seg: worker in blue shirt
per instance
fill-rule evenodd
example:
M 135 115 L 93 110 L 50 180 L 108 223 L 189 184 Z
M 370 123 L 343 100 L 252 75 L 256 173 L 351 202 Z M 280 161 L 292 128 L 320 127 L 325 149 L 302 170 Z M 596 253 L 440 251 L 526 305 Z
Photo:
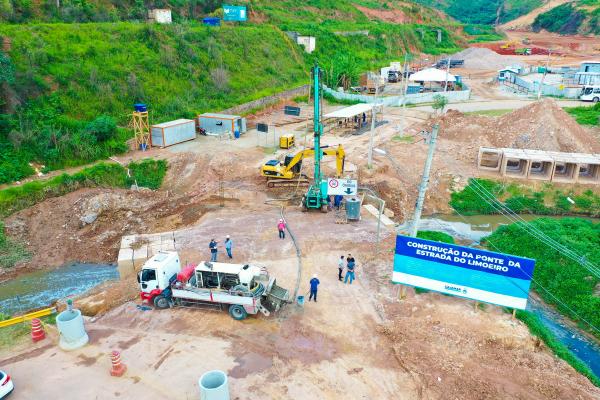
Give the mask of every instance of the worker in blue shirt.
M 320 282 L 317 277 L 317 274 L 314 274 L 312 279 L 310 281 L 310 292 L 309 301 L 314 298 L 314 301 L 317 302 L 317 294 L 318 286 Z
M 218 253 L 217 247 L 217 243 L 218 243 L 214 238 L 210 240 L 209 247 L 211 254 L 211 262 L 217 262 L 217 251 Z

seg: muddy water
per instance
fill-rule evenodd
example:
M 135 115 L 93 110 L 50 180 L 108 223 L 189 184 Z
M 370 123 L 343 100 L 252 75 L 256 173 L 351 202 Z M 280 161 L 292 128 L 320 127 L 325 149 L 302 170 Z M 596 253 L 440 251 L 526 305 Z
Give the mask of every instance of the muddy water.
M 82 293 L 105 281 L 118 278 L 117 266 L 102 264 L 88 264 L 77 263 L 64 266 L 54 270 L 46 271 L 38 271 L 22 275 L 15 279 L 0 283 L 0 312 L 11 315 L 21 313 L 32 309 L 50 305 L 55 300 Z
M 530 299 L 527 309 L 537 315 L 540 320 L 554 335 L 564 345 L 577 357 L 587 365 L 600 378 L 600 343 L 589 335 L 580 331 L 574 323 L 566 319 L 551 307 L 539 301 Z M 482 215 L 461 217 L 457 215 L 435 215 L 421 219 L 418 230 L 428 230 L 444 232 L 460 240 L 478 244 L 484 237 L 489 235 L 500 226 L 508 224 L 507 218 L 499 215 Z M 528 221 L 541 217 L 530 215 L 522 215 L 523 219 Z M 595 222 L 600 224 L 600 218 L 586 218 Z M 560 217 L 548 217 L 552 218 L 562 218 Z

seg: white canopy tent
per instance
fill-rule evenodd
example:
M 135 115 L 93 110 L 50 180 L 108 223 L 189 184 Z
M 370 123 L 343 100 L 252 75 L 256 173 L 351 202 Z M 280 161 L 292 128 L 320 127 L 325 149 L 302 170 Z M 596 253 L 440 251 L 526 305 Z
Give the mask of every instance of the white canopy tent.
M 331 112 L 323 116 L 325 118 L 351 118 L 357 115 L 360 115 L 364 113 L 372 111 L 373 106 L 372 104 L 360 103 L 351 106 L 342 108 L 338 110 Z
M 446 82 L 446 75 L 448 82 L 456 82 L 456 78 L 454 75 L 450 74 L 445 71 L 439 69 L 433 68 L 427 68 L 410 75 L 409 79 L 410 81 L 427 82 Z

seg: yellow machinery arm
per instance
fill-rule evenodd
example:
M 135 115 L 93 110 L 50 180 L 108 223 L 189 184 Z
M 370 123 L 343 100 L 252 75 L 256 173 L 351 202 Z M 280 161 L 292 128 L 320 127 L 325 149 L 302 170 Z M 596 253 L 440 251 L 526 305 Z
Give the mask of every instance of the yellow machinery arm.
M 287 162 L 287 166 L 276 160 L 271 160 L 261 167 L 261 175 L 268 178 L 272 178 L 288 180 L 297 178 L 299 174 L 298 168 L 294 168 L 300 162 L 306 158 L 314 157 L 314 149 L 305 149 L 295 154 L 293 158 Z M 322 147 L 321 148 L 323 155 L 336 156 L 336 176 L 339 177 L 343 174 L 345 157 L 345 152 L 341 144 L 336 147 L 338 148 Z

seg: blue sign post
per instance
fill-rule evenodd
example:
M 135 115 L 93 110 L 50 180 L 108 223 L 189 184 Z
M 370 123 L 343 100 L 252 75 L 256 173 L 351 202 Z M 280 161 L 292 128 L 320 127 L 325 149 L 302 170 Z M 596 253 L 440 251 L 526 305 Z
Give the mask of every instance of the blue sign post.
M 393 277 L 393 283 L 410 285 L 443 293 L 518 309 L 525 309 L 536 260 L 498 253 L 399 235 L 396 242 Z
M 246 6 L 241 6 L 227 5 L 223 4 L 223 21 L 238 21 L 240 22 L 247 21 L 247 15 Z

